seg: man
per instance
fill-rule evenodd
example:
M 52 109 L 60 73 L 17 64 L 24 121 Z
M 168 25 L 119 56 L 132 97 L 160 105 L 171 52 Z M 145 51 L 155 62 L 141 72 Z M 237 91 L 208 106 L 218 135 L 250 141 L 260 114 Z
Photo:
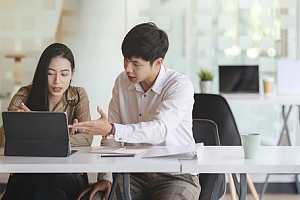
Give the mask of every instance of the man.
M 73 125 L 74 128 L 82 129 L 86 132 L 106 136 L 112 135 L 116 141 L 124 143 L 146 143 L 154 145 L 195 145 L 192 132 L 192 110 L 194 101 L 193 97 L 194 91 L 191 81 L 184 75 L 169 69 L 163 66 L 163 61 L 169 45 L 167 34 L 152 23 L 144 23 L 136 26 L 129 31 L 125 37 L 122 44 L 122 51 L 124 58 L 124 67 L 125 71 L 120 74 L 116 80 L 114 85 L 112 97 L 109 107 L 109 117 L 107 118 L 105 113 L 98 109 L 98 112 L 102 115 L 99 119 L 87 122 L 84 122 Z M 131 192 L 132 199 L 162 199 L 166 200 L 181 199 L 191 200 L 199 198 L 200 188 L 198 177 L 194 175 L 188 174 L 146 173 L 130 174 Z M 95 183 L 93 186 L 93 193 L 103 189 Z

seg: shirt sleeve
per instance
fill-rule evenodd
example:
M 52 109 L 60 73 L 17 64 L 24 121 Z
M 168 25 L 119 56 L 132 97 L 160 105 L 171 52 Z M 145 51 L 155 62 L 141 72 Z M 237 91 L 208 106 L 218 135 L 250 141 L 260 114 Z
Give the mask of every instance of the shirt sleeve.
M 75 106 L 74 117 L 75 118 L 80 122 L 86 121 L 90 121 L 91 119 L 90 113 L 89 102 L 88 96 L 84 88 L 77 88 L 77 89 L 79 96 L 79 101 L 76 107 Z
M 192 112 L 194 100 L 193 98 L 194 92 L 193 86 L 191 82 L 187 79 L 179 79 L 172 84 L 168 86 L 162 101 L 158 108 L 155 112 L 153 118 L 148 121 L 144 122 L 140 122 L 135 124 L 125 124 L 115 123 L 115 140 L 119 142 L 138 143 L 142 143 L 159 144 L 165 142 L 166 136 L 167 134 L 172 132 L 172 130 L 176 129 L 181 122 Z M 117 114 L 118 109 L 114 108 L 114 103 L 112 105 L 113 114 Z M 117 120 L 117 117 L 113 118 Z
M 23 87 L 19 89 L 17 93 L 13 96 L 10 102 L 7 110 L 10 111 L 15 111 L 20 108 L 19 107 L 21 104 L 22 103 L 26 104 L 26 102 L 28 98 L 29 92 L 30 92 L 28 87 Z
M 113 123 L 121 123 L 120 113 L 119 100 L 118 88 L 117 81 L 116 82 L 113 88 L 112 94 L 112 98 L 110 102 L 109 107 L 108 117 L 110 122 Z
M 78 91 L 79 99 L 79 101 L 77 105 L 75 106 L 74 115 L 72 118 L 72 119 L 76 119 L 80 122 L 89 121 L 91 120 L 88 96 L 84 88 L 79 87 L 75 89 Z M 78 133 L 74 135 L 70 135 L 70 141 L 73 147 L 74 146 L 89 146 L 92 142 L 92 135 L 83 133 Z

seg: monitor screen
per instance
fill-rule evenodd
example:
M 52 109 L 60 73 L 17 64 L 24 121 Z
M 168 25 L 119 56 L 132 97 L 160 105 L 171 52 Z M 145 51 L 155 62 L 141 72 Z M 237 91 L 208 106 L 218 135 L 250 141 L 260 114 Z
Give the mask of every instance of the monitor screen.
M 220 93 L 259 93 L 259 72 L 258 65 L 220 65 L 219 68 L 219 89 Z

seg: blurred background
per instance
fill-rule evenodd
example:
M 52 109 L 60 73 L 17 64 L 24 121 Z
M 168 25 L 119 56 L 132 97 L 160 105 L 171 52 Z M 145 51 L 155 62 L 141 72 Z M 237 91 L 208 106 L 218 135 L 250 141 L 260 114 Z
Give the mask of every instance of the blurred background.
M 152 21 L 168 33 L 170 42 L 170 46 L 165 61 L 165 65 L 188 75 L 193 82 L 196 94 L 199 90 L 199 83 L 198 72 L 204 68 L 211 70 L 214 76 L 211 93 L 218 93 L 218 65 L 259 65 L 260 83 L 264 77 L 273 77 L 276 83 L 278 61 L 281 59 L 298 60 L 300 55 L 300 1 L 294 0 L 129 0 L 0 0 L 0 110 L 4 112 L 11 97 L 20 86 L 30 84 L 40 56 L 45 47 L 54 42 L 61 42 L 67 44 L 72 50 L 75 56 L 75 76 L 72 84 L 85 87 L 89 95 L 92 118 L 98 117 L 96 110 L 97 105 L 107 109 L 111 95 L 111 91 L 116 77 L 123 69 L 123 59 L 121 51 L 121 43 L 126 33 L 135 25 L 139 23 Z M 273 145 L 277 143 L 282 124 L 280 105 L 247 105 L 236 103 L 230 103 L 240 131 L 244 133 L 258 132 L 263 134 L 263 144 L 268 145 Z M 289 121 L 292 143 L 296 145 L 300 144 L 300 139 L 298 117 L 298 110 L 293 110 Z

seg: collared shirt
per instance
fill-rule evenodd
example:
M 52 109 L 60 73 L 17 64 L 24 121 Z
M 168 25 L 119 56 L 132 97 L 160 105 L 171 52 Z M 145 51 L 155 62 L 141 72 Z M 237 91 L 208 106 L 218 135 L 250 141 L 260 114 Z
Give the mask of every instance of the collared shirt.
M 75 118 L 80 122 L 87 121 L 91 120 L 89 106 L 89 102 L 87 94 L 84 88 L 71 86 L 68 90 L 67 96 L 64 95 L 61 99 L 53 108 L 50 112 L 66 112 L 68 117 L 68 121 L 71 125 L 73 122 Z M 20 88 L 17 93 L 13 96 L 10 102 L 8 107 L 8 111 L 13 111 L 17 110 L 22 102 L 26 104 L 29 95 L 31 90 L 31 84 Z M 92 140 L 92 136 L 87 134 L 79 133 L 74 135 L 70 135 L 70 142 L 72 146 L 85 146 L 90 145 Z M 0 128 L 0 145 L 3 146 L 5 141 L 3 128 Z
M 130 143 L 146 143 L 154 145 L 186 145 L 195 144 L 192 132 L 192 112 L 194 100 L 193 96 L 194 92 L 193 86 L 190 80 L 184 75 L 167 68 L 162 65 L 159 74 L 154 84 L 148 91 L 144 91 L 139 83 L 135 84 L 129 81 L 125 71 L 121 73 L 116 80 L 113 90 L 112 99 L 109 106 L 109 118 L 110 122 L 114 123 L 115 129 L 115 133 L 114 137 L 116 141 Z

